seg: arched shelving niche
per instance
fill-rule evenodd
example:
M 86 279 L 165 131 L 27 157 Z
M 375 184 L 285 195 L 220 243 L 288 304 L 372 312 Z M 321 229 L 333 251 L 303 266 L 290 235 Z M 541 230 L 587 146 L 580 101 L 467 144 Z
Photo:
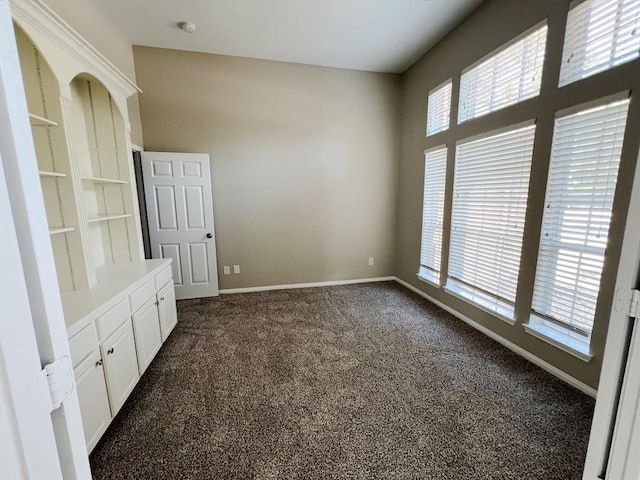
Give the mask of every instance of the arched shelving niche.
M 73 185 L 73 170 L 67 145 L 65 131 L 68 127 L 65 123 L 61 105 L 59 82 L 42 53 L 19 27 L 15 26 L 16 37 L 26 96 L 32 129 L 32 133 L 49 227 L 49 231 L 60 289 L 64 291 L 85 288 L 89 285 L 86 262 L 80 228 L 82 222 Z
M 97 269 L 105 265 L 131 262 L 139 259 L 136 222 L 134 215 L 134 200 L 130 183 L 132 176 L 132 165 L 126 138 L 126 122 L 109 90 L 96 78 L 88 74 L 79 74 L 70 84 L 72 111 L 72 119 L 75 130 L 76 153 L 78 158 L 77 167 L 86 215 L 86 227 L 92 267 Z

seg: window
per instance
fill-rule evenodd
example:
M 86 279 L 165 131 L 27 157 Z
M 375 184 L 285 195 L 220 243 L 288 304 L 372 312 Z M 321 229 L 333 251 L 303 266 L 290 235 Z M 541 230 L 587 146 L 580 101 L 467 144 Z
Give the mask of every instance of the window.
M 444 84 L 431 91 L 428 96 L 427 119 L 427 137 L 449 129 L 450 115 L 452 84 L 451 79 Z
M 458 124 L 500 109 L 538 95 L 540 91 L 542 70 L 545 52 L 547 33 L 547 26 L 545 25 L 536 29 L 511 45 L 503 48 L 499 51 L 480 63 L 465 70 L 461 76 L 460 99 L 460 105 L 458 117 Z
M 437 284 L 440 284 L 440 266 L 442 242 L 445 186 L 447 155 L 447 147 L 440 147 L 425 153 L 425 167 L 423 213 L 420 267 L 419 277 Z
M 632 60 L 638 57 L 640 45 L 640 0 L 587 0 L 571 9 L 569 13 L 563 53 L 563 60 L 560 77 L 560 87 Z
M 607 242 L 629 101 L 623 100 L 556 119 L 547 189 L 532 308 L 540 317 L 538 322 L 549 327 L 563 327 L 566 335 L 588 339 L 592 330 Z
M 519 269 L 530 172 L 535 132 L 534 124 L 476 140 L 457 144 L 448 278 L 447 289 L 510 321 L 513 319 L 513 305 L 515 301 Z

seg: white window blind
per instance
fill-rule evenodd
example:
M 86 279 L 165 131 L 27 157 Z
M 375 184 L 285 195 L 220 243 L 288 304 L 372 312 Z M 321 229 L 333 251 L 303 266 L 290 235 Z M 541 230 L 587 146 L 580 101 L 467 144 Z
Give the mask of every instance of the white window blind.
M 425 167 L 423 213 L 420 265 L 420 275 L 425 278 L 435 283 L 440 284 L 440 275 L 442 240 L 444 208 L 445 187 L 447 156 L 447 147 L 442 147 L 425 153 Z
M 449 81 L 433 90 L 428 94 L 427 119 L 427 137 L 449 129 L 450 117 L 452 83 L 450 79 Z
M 570 10 L 567 23 L 563 53 L 563 60 L 560 77 L 560 87 L 632 60 L 638 57 L 640 45 L 640 0 L 586 0 Z
M 463 72 L 461 79 L 458 124 L 470 120 L 538 95 L 540 90 L 542 71 L 545 54 L 547 31 L 545 24 L 509 46 L 505 47 L 477 65 L 471 67 Z
M 531 163 L 535 133 L 535 124 L 457 145 L 455 173 L 450 255 L 447 287 L 467 298 L 506 316 L 512 317 L 518 278 Z
M 586 335 L 591 333 L 607 242 L 629 101 L 623 100 L 556 119 L 551 158 L 532 307 L 534 312 L 556 321 Z

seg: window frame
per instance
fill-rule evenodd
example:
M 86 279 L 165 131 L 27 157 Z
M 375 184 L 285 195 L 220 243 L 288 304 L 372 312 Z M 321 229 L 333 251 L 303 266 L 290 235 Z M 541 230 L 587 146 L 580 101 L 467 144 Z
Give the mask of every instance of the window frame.
M 421 230 L 421 243 L 419 265 L 418 278 L 437 287 L 442 286 L 442 260 L 444 245 L 444 218 L 446 211 L 446 198 L 447 174 L 449 151 L 449 144 L 441 144 L 424 151 L 424 158 L 425 172 L 423 186 L 423 210 Z M 439 226 L 441 230 L 440 233 L 441 239 L 439 248 L 440 252 L 440 264 L 438 269 L 423 264 L 422 259 L 423 252 L 422 245 L 424 243 L 425 227 L 425 221 L 426 190 L 427 186 L 426 181 L 428 154 L 439 152 L 443 150 L 445 154 L 444 165 L 444 173 L 442 183 L 442 210 L 441 214 L 442 218 L 442 222 Z
M 428 92 L 427 99 L 426 133 L 426 137 L 431 137 L 440 133 L 445 132 L 450 129 L 451 121 L 453 101 L 453 79 L 451 78 L 443 82 Z M 446 127 L 442 128 L 442 129 L 430 132 L 429 128 L 430 124 L 429 117 L 432 110 L 430 106 L 431 99 L 442 90 L 448 87 L 448 99 L 446 107 L 447 117 Z
M 460 74 L 459 80 L 457 113 L 456 117 L 457 125 L 462 125 L 485 117 L 495 112 L 497 112 L 531 99 L 539 97 L 542 90 L 542 78 L 544 74 L 544 65 L 547 58 L 547 44 L 549 37 L 549 32 L 547 19 L 545 18 L 513 38 L 509 41 L 500 45 L 487 54 L 463 69 Z M 474 115 L 464 119 L 460 118 L 463 112 L 463 94 L 464 78 L 466 74 L 493 58 L 512 47 L 516 44 L 543 28 L 546 28 L 545 44 L 545 48 L 540 71 L 539 86 L 536 94 L 522 98 L 518 98 L 515 102 L 509 103 L 488 111 L 479 115 Z M 492 86 L 491 97 L 493 96 L 493 88 Z

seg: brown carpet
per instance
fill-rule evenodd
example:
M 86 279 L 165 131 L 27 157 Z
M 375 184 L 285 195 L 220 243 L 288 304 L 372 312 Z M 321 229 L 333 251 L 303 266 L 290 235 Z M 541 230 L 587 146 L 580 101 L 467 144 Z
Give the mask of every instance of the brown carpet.
M 91 456 L 95 479 L 429 479 L 440 480 L 511 479 L 580 480 L 594 401 L 396 283 L 383 283 L 244 294 L 178 302 L 180 322 Z

